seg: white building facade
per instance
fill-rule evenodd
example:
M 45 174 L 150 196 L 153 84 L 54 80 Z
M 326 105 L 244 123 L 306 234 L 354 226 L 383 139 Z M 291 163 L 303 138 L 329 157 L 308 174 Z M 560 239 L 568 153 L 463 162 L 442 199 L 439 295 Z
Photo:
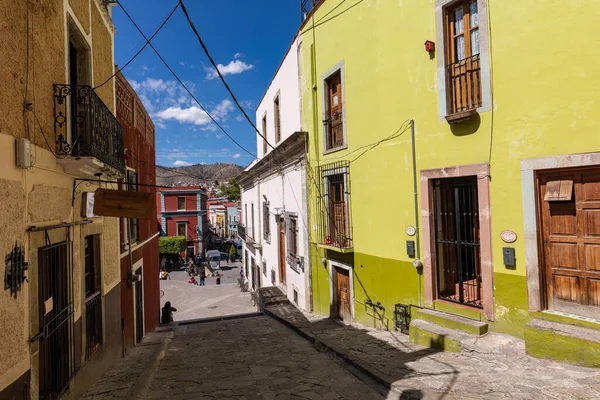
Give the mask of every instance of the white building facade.
M 252 290 L 268 286 L 279 286 L 293 304 L 304 310 L 311 310 L 312 302 L 310 286 L 309 228 L 306 185 L 306 166 L 307 134 L 301 130 L 301 119 L 298 57 L 299 41 L 295 38 L 258 106 L 256 113 L 256 126 L 267 141 L 257 134 L 257 149 L 258 159 L 248 166 L 239 178 L 242 189 L 242 218 L 240 222 L 244 229 L 237 229 L 243 244 L 243 258 L 245 275 Z

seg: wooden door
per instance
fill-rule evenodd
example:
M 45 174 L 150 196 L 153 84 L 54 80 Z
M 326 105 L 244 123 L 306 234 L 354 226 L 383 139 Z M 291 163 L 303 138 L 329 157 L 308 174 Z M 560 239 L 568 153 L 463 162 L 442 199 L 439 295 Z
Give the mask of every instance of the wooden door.
M 596 318 L 600 315 L 600 168 L 590 169 L 568 170 L 542 174 L 538 175 L 539 193 L 539 208 L 542 236 L 540 246 L 545 268 L 544 278 L 546 290 L 547 307 L 552 310 L 561 311 Z
M 286 267 L 285 244 L 285 229 L 284 220 L 280 219 L 278 224 L 279 232 L 279 258 L 280 280 L 281 283 L 286 284 Z
M 337 317 L 346 323 L 351 323 L 351 305 L 350 286 L 349 271 L 344 269 L 335 268 L 336 276 L 336 299 Z

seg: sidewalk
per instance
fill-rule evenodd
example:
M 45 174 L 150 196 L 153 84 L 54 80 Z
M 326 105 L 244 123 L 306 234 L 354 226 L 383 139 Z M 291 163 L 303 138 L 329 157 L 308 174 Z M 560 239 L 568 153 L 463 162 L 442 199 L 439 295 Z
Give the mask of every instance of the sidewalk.
M 290 327 L 323 351 L 347 363 L 360 374 L 389 390 L 388 398 L 401 398 L 458 400 L 479 399 L 600 399 L 600 369 L 591 369 L 534 358 L 526 355 L 523 342 L 511 336 L 491 333 L 469 344 L 468 350 L 460 353 L 443 352 L 410 343 L 407 336 L 398 332 L 378 330 L 357 324 L 346 326 L 329 319 L 302 312 L 290 304 L 279 304 L 266 307 L 264 312 Z

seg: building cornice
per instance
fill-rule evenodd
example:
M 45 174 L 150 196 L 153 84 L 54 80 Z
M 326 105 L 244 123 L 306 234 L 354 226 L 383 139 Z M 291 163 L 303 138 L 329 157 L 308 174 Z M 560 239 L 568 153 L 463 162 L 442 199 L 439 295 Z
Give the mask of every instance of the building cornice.
M 300 131 L 296 131 L 282 142 L 265 156 L 254 164 L 250 169 L 244 171 L 238 178 L 238 183 L 243 186 L 252 182 L 257 178 L 266 173 L 272 172 L 281 168 L 297 160 L 305 155 L 307 150 L 307 140 L 308 136 L 307 132 Z

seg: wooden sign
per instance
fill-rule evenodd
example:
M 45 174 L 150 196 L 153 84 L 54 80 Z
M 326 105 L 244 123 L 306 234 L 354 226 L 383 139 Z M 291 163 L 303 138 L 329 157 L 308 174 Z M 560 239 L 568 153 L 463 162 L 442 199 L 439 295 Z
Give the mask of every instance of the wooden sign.
M 107 216 L 144 219 L 147 218 L 156 218 L 156 201 L 155 194 L 148 192 L 136 192 L 119 190 L 103 189 L 100 188 L 95 191 L 93 213 L 98 216 Z

